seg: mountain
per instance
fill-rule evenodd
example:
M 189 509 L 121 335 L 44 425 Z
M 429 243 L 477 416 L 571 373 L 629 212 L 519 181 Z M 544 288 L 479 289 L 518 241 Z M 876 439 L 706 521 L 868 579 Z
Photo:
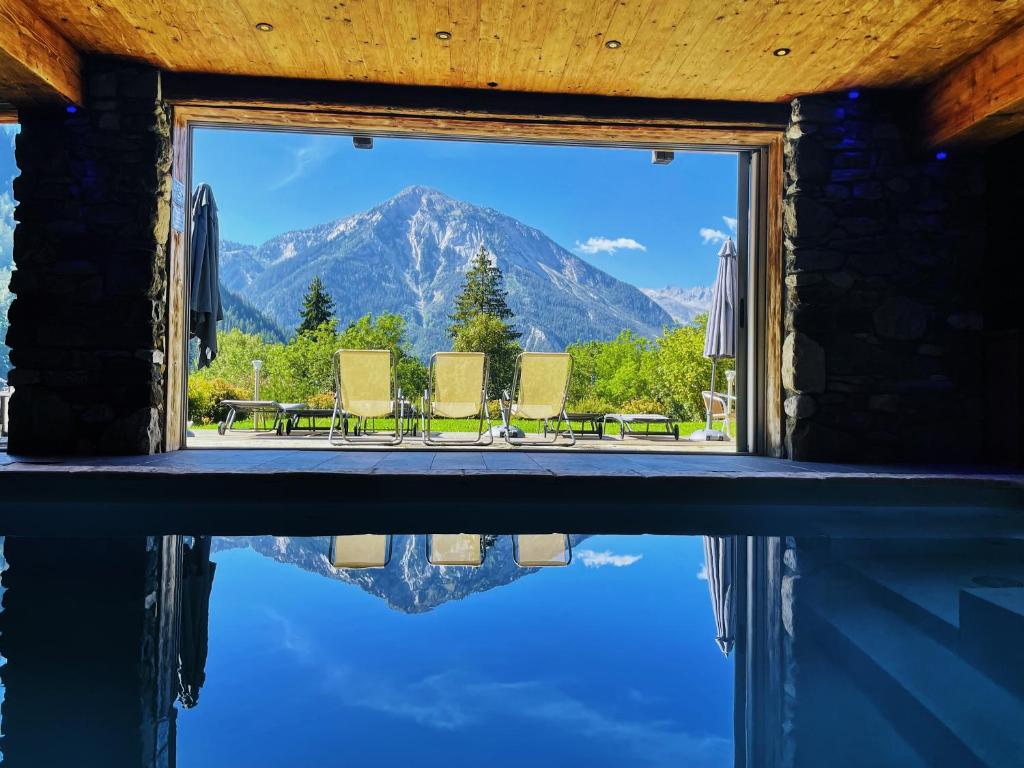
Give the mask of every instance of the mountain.
M 246 333 L 262 337 L 265 341 L 273 343 L 286 341 L 287 336 L 274 321 L 250 305 L 247 301 L 233 293 L 221 285 L 221 300 L 224 319 L 219 327 L 220 332 L 226 332 L 236 328 Z
M 625 328 L 645 337 L 657 336 L 671 321 L 669 314 L 635 287 L 614 278 L 555 243 L 543 233 L 497 211 L 458 201 L 436 190 L 415 185 L 368 211 L 308 229 L 284 233 L 255 248 L 226 242 L 221 257 L 221 278 L 225 286 L 289 331 L 298 324 L 301 301 L 313 276 L 321 276 L 334 300 L 342 324 L 368 313 L 394 312 L 405 316 L 413 351 L 422 358 L 450 346 L 445 329 L 468 264 L 482 244 L 488 249 L 505 275 L 509 303 L 526 349 L 559 350 L 578 340 L 611 339 Z
M 706 312 L 710 309 L 712 297 L 712 288 L 699 286 L 685 289 L 670 286 L 660 289 L 645 288 L 640 290 L 666 311 L 676 323 L 683 325 L 691 323 L 697 315 Z
M 421 535 L 395 535 L 393 542 L 392 556 L 388 567 L 369 569 L 335 569 L 328 561 L 329 537 L 287 537 L 263 536 L 215 537 L 210 545 L 213 553 L 247 546 L 261 555 L 331 579 L 356 585 L 367 592 L 384 600 L 392 609 L 406 613 L 425 613 L 445 603 L 508 584 L 539 569 L 518 567 L 513 560 L 511 538 L 507 536 L 498 536 L 487 550 L 483 564 L 479 567 L 441 567 L 432 565 L 426 560 L 425 537 Z M 574 547 L 588 536 L 571 536 Z

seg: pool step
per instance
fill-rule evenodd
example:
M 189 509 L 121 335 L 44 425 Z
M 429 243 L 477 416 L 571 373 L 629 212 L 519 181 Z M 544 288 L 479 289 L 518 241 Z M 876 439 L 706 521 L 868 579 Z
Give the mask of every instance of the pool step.
M 886 604 L 878 602 L 858 579 L 838 577 L 821 590 L 806 590 L 802 634 L 815 640 L 856 682 L 930 766 L 981 766 L 1018 768 L 1024 764 L 1024 700 L 996 683 L 923 628 Z
M 1024 664 L 1020 658 L 1024 650 L 1024 587 L 990 587 L 965 589 L 960 592 L 960 646 L 964 655 L 976 666 L 1013 691 L 1019 697 L 1024 698 Z

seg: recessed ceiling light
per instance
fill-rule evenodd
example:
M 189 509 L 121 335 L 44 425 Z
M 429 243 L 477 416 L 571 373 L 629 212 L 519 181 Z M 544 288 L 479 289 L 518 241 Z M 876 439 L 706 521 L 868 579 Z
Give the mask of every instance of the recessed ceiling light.
M 440 40 L 446 41 L 452 39 L 452 33 L 449 31 L 438 31 L 435 33 L 435 37 Z
M 260 22 L 255 24 L 255 28 L 259 31 L 264 32 L 268 32 L 273 31 L 274 28 L 272 24 L 265 22 Z
M 783 57 L 787 56 L 791 53 L 791 49 L 783 47 L 784 48 L 778 48 L 773 51 L 773 55 L 777 57 Z
M 613 39 L 605 41 L 605 47 L 611 49 L 617 49 L 621 47 L 622 43 L 618 40 Z
M 487 83 L 488 87 L 494 88 L 498 87 L 498 83 L 493 81 Z

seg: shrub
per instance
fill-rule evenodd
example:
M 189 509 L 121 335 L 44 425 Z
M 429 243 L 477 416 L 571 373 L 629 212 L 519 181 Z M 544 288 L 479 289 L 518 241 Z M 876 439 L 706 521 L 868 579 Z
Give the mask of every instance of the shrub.
M 247 399 L 251 397 L 250 392 L 221 378 L 210 378 L 191 376 L 188 382 L 188 407 L 189 419 L 197 424 L 204 424 L 214 422 L 217 417 L 217 406 L 219 402 L 229 399 Z
M 665 414 L 667 409 L 662 403 L 651 398 L 635 398 L 622 403 L 621 410 L 622 413 L 637 414 L 654 413 L 652 414 Z
M 618 412 L 619 409 L 614 406 L 610 401 L 596 396 L 587 396 L 568 404 L 566 409 L 568 412 L 581 413 L 599 413 L 604 414 Z
M 333 409 L 335 402 L 335 393 L 327 392 L 312 395 L 307 399 L 307 403 L 311 408 L 320 409 Z

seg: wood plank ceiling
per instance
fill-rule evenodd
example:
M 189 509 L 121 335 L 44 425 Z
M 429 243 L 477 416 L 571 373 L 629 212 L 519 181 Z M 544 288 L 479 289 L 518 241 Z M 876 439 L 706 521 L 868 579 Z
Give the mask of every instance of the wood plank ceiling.
M 1024 0 L 133 0 L 24 0 L 81 51 L 130 56 L 171 71 L 257 75 L 402 84 L 453 86 L 539 92 L 777 102 L 805 93 L 869 86 L 916 86 L 935 79 L 942 72 L 1024 21 Z M 791 48 L 790 56 L 776 57 L 773 50 Z M 617 50 L 605 47 L 608 39 L 622 42 Z M 437 31 L 451 32 L 451 40 L 438 40 Z M 257 31 L 258 23 L 272 24 L 273 31 Z

